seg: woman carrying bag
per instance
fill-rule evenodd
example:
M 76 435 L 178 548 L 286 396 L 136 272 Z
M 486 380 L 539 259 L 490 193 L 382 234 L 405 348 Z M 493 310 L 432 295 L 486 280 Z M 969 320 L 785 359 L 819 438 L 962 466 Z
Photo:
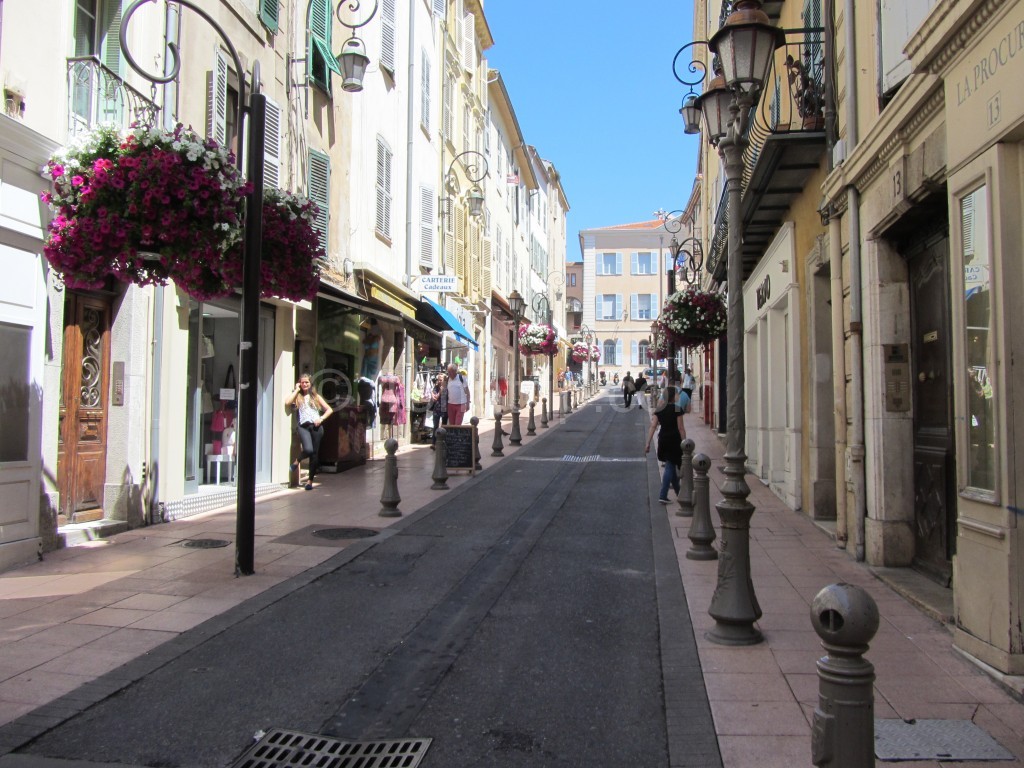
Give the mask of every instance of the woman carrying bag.
M 645 447 L 645 454 L 649 452 L 654 433 L 658 430 L 657 457 L 663 464 L 662 483 L 659 496 L 659 503 L 669 504 L 668 492 L 670 486 L 678 496 L 680 489 L 680 481 L 678 473 L 682 460 L 681 442 L 686 438 L 684 422 L 684 411 L 690 400 L 683 392 L 680 396 L 680 401 L 676 402 L 676 388 L 668 385 L 652 416 Z
M 286 400 L 286 406 L 294 409 L 298 414 L 298 434 L 300 439 L 302 450 L 299 456 L 290 466 L 291 472 L 297 473 L 301 460 L 309 458 L 309 471 L 305 491 L 313 490 L 313 480 L 319 467 L 318 451 L 323 435 L 322 422 L 332 414 L 333 410 L 312 385 L 309 375 L 304 373 L 300 377 L 296 387 Z
M 437 437 L 437 429 L 442 425 L 448 424 L 448 393 L 447 386 L 448 380 L 446 374 L 442 373 L 437 375 L 435 383 L 430 396 L 431 402 L 431 408 L 433 415 L 433 435 L 431 449 L 435 449 Z

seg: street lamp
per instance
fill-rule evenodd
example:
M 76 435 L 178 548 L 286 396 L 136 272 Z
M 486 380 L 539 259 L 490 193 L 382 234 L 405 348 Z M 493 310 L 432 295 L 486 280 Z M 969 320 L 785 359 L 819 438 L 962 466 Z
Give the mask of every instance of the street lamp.
M 589 328 L 586 324 L 582 324 L 579 331 L 587 346 L 587 380 L 584 385 L 589 389 L 593 377 L 592 372 L 591 364 L 593 357 L 593 341 L 595 337 L 593 330 Z
M 457 176 L 452 172 L 456 162 L 462 160 L 462 166 L 468 180 L 472 185 L 466 194 L 466 200 L 470 216 L 477 218 L 483 213 L 484 194 L 478 183 L 488 175 L 488 164 L 485 157 L 481 153 L 471 150 L 467 150 L 454 157 L 449 165 L 445 175 L 445 185 L 450 195 L 455 196 L 459 194 L 460 188 Z M 442 199 L 443 210 L 445 214 L 449 213 L 448 208 L 451 204 L 452 196 Z
M 551 328 L 552 320 L 552 311 L 550 303 L 546 295 L 538 293 L 533 298 L 532 306 L 535 317 L 542 318 Z M 553 366 L 554 356 L 557 351 L 557 346 L 547 354 L 548 360 L 549 383 L 548 392 L 549 392 L 548 403 L 550 409 L 553 398 L 553 387 L 554 379 L 553 372 L 554 364 Z M 553 418 L 553 411 L 548 412 L 548 419 Z
M 682 228 L 682 211 L 674 211 L 664 216 L 663 227 L 673 235 L 669 245 L 671 265 L 667 270 L 667 289 L 666 300 L 677 291 L 676 277 L 678 271 L 684 283 L 693 284 L 698 282 L 704 262 L 702 246 L 700 240 L 694 237 L 685 238 L 681 242 L 677 236 Z M 670 337 L 666 339 L 668 356 L 668 379 L 670 385 L 674 385 L 677 375 L 677 351 L 673 340 Z
M 513 315 L 515 325 L 514 344 L 514 361 L 515 373 L 514 380 L 515 390 L 514 407 L 517 412 L 520 406 L 520 365 L 519 334 L 520 326 L 525 308 L 525 299 L 514 289 L 508 297 L 509 304 Z
M 727 281 L 728 285 L 727 386 L 730 402 L 727 417 L 727 450 L 725 456 L 723 500 L 715 506 L 721 518 L 723 558 L 719 560 L 718 583 L 708 611 L 717 624 L 705 635 L 713 642 L 729 645 L 751 645 L 762 641 L 762 635 L 753 625 L 762 615 L 754 590 L 750 574 L 749 525 L 755 507 L 747 500 L 750 492 L 745 480 L 745 406 L 743 344 L 744 313 L 742 292 L 743 274 L 742 260 L 741 185 L 743 170 L 743 154 L 748 145 L 747 131 L 751 110 L 757 102 L 777 49 L 785 43 L 785 33 L 770 23 L 758 0 L 738 0 L 722 27 L 707 44 L 711 52 L 718 56 L 722 71 L 695 102 L 704 117 L 709 143 L 717 148 L 725 168 L 728 194 L 728 226 Z
M 249 151 L 246 178 L 253 190 L 246 197 L 243 231 L 243 257 L 240 330 L 236 457 L 236 536 L 235 575 L 253 575 L 254 569 L 256 464 L 259 336 L 260 280 L 263 223 L 264 152 Z M 223 29 L 208 12 L 189 0 L 167 0 L 193 11 L 211 25 L 226 47 L 238 78 L 235 137 L 238 167 L 242 169 L 243 130 L 249 148 L 264 147 L 267 97 L 261 93 L 259 61 L 254 62 L 251 77 L 251 93 L 246 107 L 246 73 L 237 50 Z M 172 61 L 165 75 L 156 75 L 145 70 L 133 57 L 128 46 L 128 30 L 131 18 L 141 5 L 155 0 L 136 0 L 123 11 L 118 42 L 127 62 L 141 77 L 155 84 L 166 84 L 176 81 L 180 72 L 181 62 L 178 46 L 169 42 L 168 48 Z M 356 60 L 344 57 L 356 51 L 343 51 L 339 58 L 343 65 L 348 61 L 352 78 L 344 90 L 361 90 L 361 71 Z M 376 0 L 367 20 L 354 24 L 344 21 L 343 10 L 346 0 L 341 0 L 335 11 L 343 25 L 353 30 L 368 23 L 377 10 Z M 359 0 L 348 0 L 348 11 L 358 11 Z M 346 44 L 358 39 L 353 36 Z

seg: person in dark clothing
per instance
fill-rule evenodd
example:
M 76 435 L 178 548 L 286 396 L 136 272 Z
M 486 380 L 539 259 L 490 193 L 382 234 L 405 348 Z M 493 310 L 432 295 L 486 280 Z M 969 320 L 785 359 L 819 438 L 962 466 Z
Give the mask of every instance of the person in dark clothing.
M 636 390 L 635 381 L 631 375 L 631 372 L 627 371 L 622 381 L 622 391 L 624 399 L 625 408 L 628 409 L 631 407 L 633 396 Z
M 642 411 L 643 407 L 648 383 L 642 372 L 636 377 L 635 383 L 638 406 Z
M 681 394 L 677 402 L 675 387 L 670 386 L 665 388 L 663 397 L 659 401 L 651 420 L 645 447 L 645 454 L 649 453 L 651 443 L 656 431 L 658 435 L 657 450 L 657 459 L 663 463 L 662 483 L 658 501 L 663 504 L 669 504 L 668 493 L 670 486 L 678 496 L 680 489 L 680 481 L 678 471 L 681 465 L 682 455 L 681 443 L 686 437 L 684 421 L 684 412 L 689 400 L 685 393 Z

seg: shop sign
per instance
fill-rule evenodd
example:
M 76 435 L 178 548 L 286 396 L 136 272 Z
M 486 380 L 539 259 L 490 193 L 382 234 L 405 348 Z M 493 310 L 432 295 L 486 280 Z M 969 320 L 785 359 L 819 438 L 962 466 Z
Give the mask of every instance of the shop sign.
M 414 278 L 412 284 L 412 289 L 421 293 L 430 293 L 455 292 L 457 285 L 457 275 L 421 275 Z
M 370 297 L 382 304 L 397 310 L 401 313 L 410 316 L 415 316 L 415 308 L 411 305 L 388 292 L 378 286 L 370 286 Z

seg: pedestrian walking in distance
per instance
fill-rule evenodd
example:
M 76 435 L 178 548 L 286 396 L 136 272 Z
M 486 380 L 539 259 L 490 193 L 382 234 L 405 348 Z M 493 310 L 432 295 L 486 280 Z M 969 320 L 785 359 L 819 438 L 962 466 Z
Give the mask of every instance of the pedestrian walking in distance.
M 629 371 L 627 371 L 622 381 L 622 391 L 624 399 L 624 403 L 626 410 L 631 407 L 633 396 L 636 390 L 635 382 Z
M 333 409 L 313 387 L 309 375 L 304 373 L 300 377 L 295 388 L 286 400 L 286 405 L 296 411 L 298 416 L 298 434 L 301 445 L 301 454 L 289 467 L 293 473 L 298 471 L 300 462 L 304 459 L 309 458 L 309 471 L 305 490 L 312 490 L 314 477 L 319 467 L 318 451 L 323 435 L 323 422 L 333 413 Z
M 681 387 L 683 392 L 687 397 L 687 412 L 689 402 L 692 398 L 692 393 L 696 387 L 696 383 L 690 367 L 688 365 L 685 369 Z
M 689 397 L 682 393 L 677 400 L 675 387 L 668 386 L 659 400 L 651 420 L 645 447 L 645 454 L 649 453 L 652 441 L 657 431 L 658 438 L 656 451 L 658 460 L 663 463 L 662 482 L 658 501 L 663 504 L 669 504 L 668 493 L 670 486 L 678 497 L 680 489 L 679 469 L 682 461 L 682 452 L 681 443 L 686 437 L 684 421 L 684 411 L 689 402 Z
M 643 410 L 646 393 L 648 387 L 648 383 L 642 370 L 636 379 L 634 385 L 636 390 L 638 409 Z

